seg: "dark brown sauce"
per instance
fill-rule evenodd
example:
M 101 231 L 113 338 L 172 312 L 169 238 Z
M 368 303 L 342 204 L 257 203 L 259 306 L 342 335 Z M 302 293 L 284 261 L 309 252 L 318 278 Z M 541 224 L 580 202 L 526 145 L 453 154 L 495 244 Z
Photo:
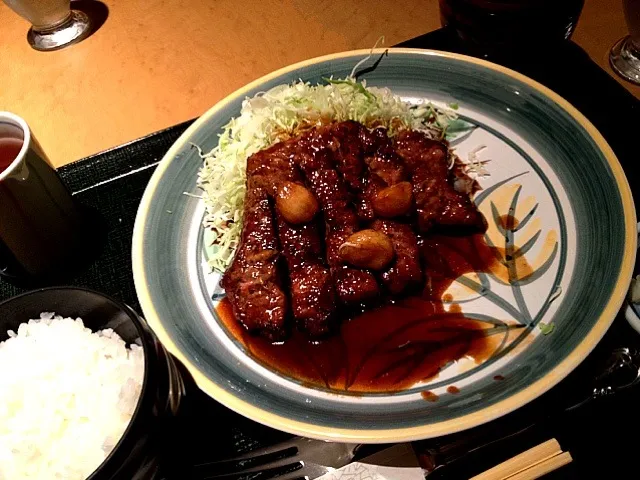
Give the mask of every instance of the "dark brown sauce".
M 420 393 L 423 399 L 429 402 L 435 402 L 439 400 L 439 396 L 436 394 L 430 391 L 424 391 Z
M 470 272 L 488 271 L 497 258 L 495 250 L 487 246 L 481 234 L 465 237 L 431 236 L 423 242 L 422 250 L 428 264 L 427 273 L 430 280 L 421 296 L 409 297 L 344 320 L 338 334 L 323 341 L 310 341 L 296 330 L 286 342 L 272 343 L 263 338 L 249 335 L 234 318 L 230 304 L 226 298 L 217 306 L 217 312 L 232 336 L 238 340 L 257 361 L 307 385 L 322 387 L 355 393 L 399 391 L 410 387 L 417 382 L 434 378 L 447 364 L 468 355 L 479 363 L 490 357 L 502 339 L 501 335 L 487 336 L 483 332 L 489 325 L 464 317 L 459 304 L 443 305 L 441 298 L 455 278 Z
M 449 294 L 444 294 L 455 279 L 467 273 L 492 271 L 500 258 L 500 249 L 488 247 L 482 235 L 476 235 L 457 237 L 438 235 L 432 235 L 421 240 L 421 254 L 425 260 L 427 266 L 426 270 L 429 280 L 424 294 L 431 298 L 439 300 L 445 295 L 445 301 L 449 301 L 453 298 Z
M 504 376 L 500 375 L 496 375 L 492 378 L 496 381 L 502 381 L 506 378 Z
M 449 394 L 456 394 L 460 393 L 460 389 L 458 387 L 451 385 L 452 386 L 448 386 L 446 390 Z

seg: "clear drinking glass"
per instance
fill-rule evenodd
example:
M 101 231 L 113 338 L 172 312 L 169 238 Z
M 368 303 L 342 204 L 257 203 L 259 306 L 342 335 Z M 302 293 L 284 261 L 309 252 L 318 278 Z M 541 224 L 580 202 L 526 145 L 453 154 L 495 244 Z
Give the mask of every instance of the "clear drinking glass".
M 32 24 L 27 36 L 28 42 L 34 49 L 43 51 L 50 50 L 55 50 L 79 41 L 86 37 L 90 32 L 90 21 L 88 16 L 83 12 L 71 9 L 70 0 L 3 0 L 6 5 Z
M 624 0 L 623 4 L 626 21 L 630 34 L 617 42 L 611 50 L 610 55 L 610 62 L 613 69 L 622 77 L 636 84 L 640 84 L 640 0 Z

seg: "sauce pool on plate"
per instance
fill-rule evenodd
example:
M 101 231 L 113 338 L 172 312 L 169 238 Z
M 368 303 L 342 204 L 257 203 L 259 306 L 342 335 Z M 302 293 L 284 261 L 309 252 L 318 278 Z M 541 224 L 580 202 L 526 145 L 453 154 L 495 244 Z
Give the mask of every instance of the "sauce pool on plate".
M 283 342 L 272 343 L 262 337 L 250 335 L 234 318 L 231 305 L 226 298 L 219 303 L 216 310 L 228 333 L 239 342 L 250 356 L 263 365 L 305 385 L 351 394 L 391 392 L 404 390 L 419 382 L 433 379 L 446 365 L 467 356 L 479 363 L 489 358 L 496 349 L 502 337 L 486 335 L 487 324 L 465 317 L 460 304 L 443 302 L 443 295 L 454 280 L 465 273 L 488 271 L 497 260 L 497 251 L 486 245 L 482 234 L 460 237 L 430 236 L 422 241 L 421 249 L 427 265 L 426 272 L 429 280 L 422 294 L 406 298 L 344 319 L 338 333 L 324 340 L 312 341 L 296 330 Z

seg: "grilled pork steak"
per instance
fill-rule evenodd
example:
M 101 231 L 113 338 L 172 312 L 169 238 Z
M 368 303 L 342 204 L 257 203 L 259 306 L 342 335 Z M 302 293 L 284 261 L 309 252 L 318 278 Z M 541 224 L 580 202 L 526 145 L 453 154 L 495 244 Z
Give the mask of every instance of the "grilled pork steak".
M 341 309 L 366 308 L 389 297 L 404 295 L 418 289 L 424 282 L 418 251 L 419 238 L 432 230 L 478 232 L 486 230 L 486 222 L 467 194 L 456 191 L 447 146 L 416 131 L 404 131 L 391 140 L 384 128 L 368 129 L 356 122 L 348 121 L 318 127 L 252 155 L 247 162 L 247 191 L 244 206 L 244 222 L 241 240 L 234 259 L 222 280 L 237 319 L 249 330 L 275 340 L 285 338 L 290 323 L 313 337 L 328 335 L 339 322 Z M 385 259 L 382 263 L 369 257 L 383 254 Z

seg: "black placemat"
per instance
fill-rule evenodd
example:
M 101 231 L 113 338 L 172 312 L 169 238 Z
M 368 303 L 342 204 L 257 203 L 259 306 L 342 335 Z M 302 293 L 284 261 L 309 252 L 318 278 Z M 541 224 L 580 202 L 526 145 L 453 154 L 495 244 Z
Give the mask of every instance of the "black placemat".
M 186 122 L 63 167 L 59 171 L 78 199 L 98 212 L 106 230 L 106 241 L 99 249 L 96 259 L 86 270 L 70 281 L 72 285 L 89 287 L 111 295 L 139 310 L 131 272 L 131 236 L 138 204 L 153 170 L 166 151 L 191 122 Z M 568 43 L 552 52 L 543 52 L 539 57 L 513 60 L 502 62 L 541 82 L 564 97 L 586 115 L 604 135 L 618 156 L 625 169 L 635 195 L 640 195 L 640 186 L 636 180 L 635 136 L 637 132 L 640 103 L 596 64 L 576 45 Z M 220 458 L 282 439 L 286 435 L 239 416 L 193 390 L 175 434 L 180 440 L 171 446 L 177 450 L 170 456 L 175 478 L 189 478 L 189 467 L 196 458 Z M 640 398 L 634 393 L 597 408 L 587 410 L 570 420 L 545 431 L 560 436 L 575 451 L 576 459 L 575 465 L 556 474 L 556 478 L 593 478 L 600 466 L 607 475 L 630 468 L 634 459 L 621 455 L 618 446 L 625 441 L 617 436 L 625 428 L 638 426 L 633 406 Z M 583 365 L 558 387 L 526 408 L 540 410 L 583 387 L 597 365 L 614 345 L 637 344 L 636 335 L 627 325 L 623 318 L 618 318 L 605 338 Z M 403 46 L 457 51 L 458 47 L 444 31 L 437 31 L 406 42 Z M 0 280 L 0 300 L 25 291 Z M 588 420 L 593 436 L 575 435 L 571 430 Z M 606 461 L 592 462 L 594 447 Z

